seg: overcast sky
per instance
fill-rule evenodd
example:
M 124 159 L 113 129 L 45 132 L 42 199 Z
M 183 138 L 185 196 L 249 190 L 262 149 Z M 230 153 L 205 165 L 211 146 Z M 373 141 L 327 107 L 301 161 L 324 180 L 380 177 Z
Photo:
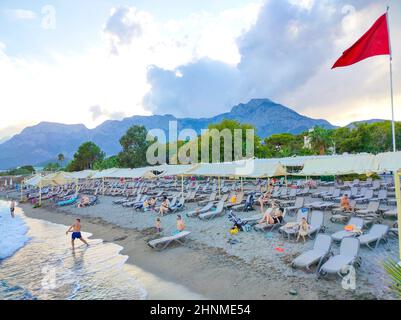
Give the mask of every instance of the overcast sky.
M 388 57 L 375 57 L 348 68 L 331 70 L 331 66 L 340 55 L 364 33 L 385 10 L 386 2 L 391 6 L 390 23 L 393 41 L 396 118 L 401 121 L 401 42 L 401 3 L 397 0 L 198 0 L 125 0 L 46 1 L 4 0 L 0 2 L 0 139 L 15 133 L 23 127 L 43 121 L 70 123 L 82 123 L 91 128 L 108 119 L 120 119 L 127 116 L 169 113 L 181 117 L 198 117 L 209 116 L 228 111 L 234 105 L 255 98 L 268 98 L 288 106 L 301 113 L 316 118 L 324 118 L 337 125 L 344 125 L 356 120 L 391 117 L 389 95 Z

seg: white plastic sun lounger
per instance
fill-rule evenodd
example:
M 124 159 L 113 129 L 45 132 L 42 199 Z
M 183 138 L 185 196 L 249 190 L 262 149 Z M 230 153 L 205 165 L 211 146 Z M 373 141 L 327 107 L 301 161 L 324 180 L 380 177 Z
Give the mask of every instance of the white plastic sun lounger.
M 183 231 L 176 234 L 177 235 L 163 237 L 158 239 L 152 240 L 148 242 L 148 245 L 152 248 L 159 251 L 163 250 L 168 247 L 171 243 L 176 242 L 180 244 L 182 244 L 184 240 L 191 232 L 187 231 Z
M 342 277 L 341 272 L 346 270 L 347 266 L 351 266 L 356 263 L 360 263 L 358 258 L 360 246 L 359 238 L 344 238 L 341 243 L 339 255 L 333 256 L 326 262 L 322 265 L 318 272 L 319 275 L 333 274 L 337 274 Z
M 341 241 L 345 238 L 354 237 L 358 234 L 357 233 L 353 231 L 342 230 L 332 234 L 332 239 L 335 241 Z M 364 225 L 364 223 L 363 219 L 354 217 L 349 220 L 348 225 L 354 225 L 356 228 L 361 229 L 362 229 Z
M 332 241 L 330 235 L 318 234 L 315 240 L 314 244 L 313 249 L 305 252 L 292 261 L 292 267 L 301 268 L 305 268 L 309 271 L 311 271 L 309 267 L 315 264 L 318 263 L 317 270 L 319 270 L 320 266 L 324 260 L 330 253 Z
M 206 212 L 210 210 L 214 205 L 214 203 L 213 202 L 209 202 L 204 206 L 203 207 L 196 210 L 191 211 L 186 214 L 189 217 L 194 217 L 198 215 Z
M 310 221 L 310 227 L 308 233 L 308 237 L 312 239 L 312 235 L 316 233 L 317 234 L 325 227 L 323 226 L 324 220 L 324 213 L 321 211 L 312 211 Z
M 243 222 L 251 225 L 255 224 L 263 218 L 263 214 L 261 213 L 254 215 L 248 218 L 244 218 L 240 220 Z
M 204 220 L 209 220 L 220 216 L 224 214 L 225 210 L 224 209 L 224 204 L 228 197 L 226 194 L 219 202 L 216 206 L 216 209 L 213 211 L 210 210 L 206 212 L 199 215 L 198 216 L 199 219 Z
M 397 218 L 397 210 L 395 209 L 391 210 L 390 210 L 383 212 L 383 216 L 389 218 Z
M 362 235 L 358 238 L 360 242 L 361 245 L 365 245 L 369 248 L 372 249 L 377 248 L 380 243 L 381 239 L 382 240 L 386 241 L 386 237 L 389 231 L 389 226 L 381 224 L 374 224 L 368 233 Z M 371 246 L 371 243 L 375 243 L 375 244 L 374 248 Z

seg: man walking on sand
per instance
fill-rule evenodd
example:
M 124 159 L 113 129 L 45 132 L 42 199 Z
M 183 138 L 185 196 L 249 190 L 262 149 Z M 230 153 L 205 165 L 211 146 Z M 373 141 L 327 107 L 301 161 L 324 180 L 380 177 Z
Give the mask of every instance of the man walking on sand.
M 71 241 L 73 251 L 74 249 L 74 245 L 75 239 L 79 239 L 80 240 L 88 246 L 89 246 L 88 242 L 82 237 L 81 232 L 81 223 L 80 219 L 76 219 L 76 222 L 71 226 L 69 228 L 66 232 L 66 236 L 69 232 L 72 232 L 72 239 Z

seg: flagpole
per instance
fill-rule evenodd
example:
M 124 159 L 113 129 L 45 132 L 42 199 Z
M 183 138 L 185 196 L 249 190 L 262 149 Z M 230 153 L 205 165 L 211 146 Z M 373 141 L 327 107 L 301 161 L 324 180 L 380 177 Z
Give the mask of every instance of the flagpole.
M 389 15 L 389 11 L 390 7 L 388 5 L 387 8 L 387 26 L 389 38 L 389 45 L 390 53 L 389 57 L 390 73 L 390 82 L 391 100 L 392 120 L 392 134 L 393 148 L 393 152 L 396 152 L 396 147 L 395 128 L 395 123 L 394 108 L 393 87 L 393 76 L 392 59 L 393 61 L 392 53 L 391 38 L 390 34 Z
M 389 38 L 390 60 L 390 82 L 391 96 L 392 118 L 392 126 L 393 148 L 393 152 L 396 152 L 395 125 L 394 112 L 393 85 L 392 66 L 392 55 L 391 38 L 390 34 L 389 15 L 389 11 L 390 7 L 387 5 L 387 25 Z M 401 229 L 401 201 L 400 178 L 400 174 L 397 170 L 393 171 L 394 178 L 394 182 L 396 198 L 397 210 L 398 232 L 400 235 Z M 399 255 L 400 260 L 398 263 L 399 266 L 401 266 L 401 238 L 399 235 L 399 247 L 400 253 L 399 251 L 400 257 Z

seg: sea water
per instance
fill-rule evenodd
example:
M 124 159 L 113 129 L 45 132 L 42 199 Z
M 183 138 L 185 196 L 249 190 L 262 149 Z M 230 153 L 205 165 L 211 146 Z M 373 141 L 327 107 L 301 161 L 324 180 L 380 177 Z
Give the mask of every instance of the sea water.
M 130 299 L 137 300 L 147 298 L 147 293 L 140 283 L 125 270 L 125 263 L 128 257 L 120 254 L 122 247 L 112 243 L 106 243 L 101 240 L 91 239 L 89 248 L 76 239 L 76 249 L 72 252 L 70 243 L 71 235 L 65 235 L 66 226 L 56 224 L 41 220 L 25 217 L 17 208 L 15 218 L 11 217 L 8 202 L 0 201 L 0 299 L 22 300 L 33 299 Z M 90 234 L 83 232 L 83 237 L 88 238 Z

